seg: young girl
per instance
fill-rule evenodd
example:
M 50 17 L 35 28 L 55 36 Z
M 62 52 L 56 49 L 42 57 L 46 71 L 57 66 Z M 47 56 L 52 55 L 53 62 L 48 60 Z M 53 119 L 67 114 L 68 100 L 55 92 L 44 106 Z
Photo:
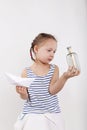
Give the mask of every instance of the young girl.
M 16 86 L 16 90 L 18 94 L 19 92 L 20 97 L 25 100 L 25 102 L 22 113 L 19 116 L 15 125 L 15 130 L 64 130 L 64 124 L 61 115 L 61 111 L 60 109 L 57 95 L 60 90 L 64 87 L 64 85 L 69 78 L 79 75 L 80 72 L 75 68 L 73 67 L 69 67 L 67 71 L 62 74 L 60 78 L 59 75 L 59 69 L 57 65 L 51 64 L 50 63 L 53 59 L 56 51 L 57 45 L 57 41 L 55 37 L 53 35 L 44 33 L 40 33 L 33 41 L 31 45 L 30 52 L 31 57 L 34 62 L 31 66 L 24 69 L 22 73 L 22 77 L 35 78 L 34 82 L 30 85 L 28 89 L 21 86 Z

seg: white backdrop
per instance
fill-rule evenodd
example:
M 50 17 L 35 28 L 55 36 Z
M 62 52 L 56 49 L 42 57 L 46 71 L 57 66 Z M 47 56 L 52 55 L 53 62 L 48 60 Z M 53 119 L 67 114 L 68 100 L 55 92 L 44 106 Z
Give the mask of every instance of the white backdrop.
M 87 100 L 86 96 L 87 86 L 87 67 L 86 52 L 87 44 L 86 46 L 87 34 L 87 13 L 86 15 L 87 9 L 87 1 L 83 0 L 27 0 L 0 0 L 0 130 L 13 130 L 13 126 L 19 113 L 22 109 L 22 104 L 23 106 L 24 101 L 20 99 L 18 95 L 15 91 L 15 86 L 9 85 L 7 81 L 1 77 L 4 75 L 4 72 L 9 72 L 13 74 L 20 75 L 22 70 L 23 69 L 31 64 L 29 53 L 29 48 L 31 43 L 33 39 L 38 33 L 43 32 L 50 33 L 56 36 L 59 42 L 58 45 L 58 50 L 54 59 L 53 62 L 59 66 L 61 75 L 67 69 L 66 56 L 67 52 L 66 47 L 71 45 L 74 51 L 78 53 L 80 63 L 81 67 L 81 73 L 79 77 L 76 77 L 69 80 L 68 81 L 63 89 L 59 94 L 61 108 L 65 120 L 66 126 L 66 130 L 87 130 L 87 111 L 86 113 L 87 107 Z

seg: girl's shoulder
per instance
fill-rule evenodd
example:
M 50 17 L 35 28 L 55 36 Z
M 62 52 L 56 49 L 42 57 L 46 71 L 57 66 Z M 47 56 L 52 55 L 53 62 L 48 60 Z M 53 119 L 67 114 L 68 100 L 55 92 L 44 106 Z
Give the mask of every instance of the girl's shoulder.
M 22 70 L 21 77 L 27 77 L 27 76 L 31 69 L 31 66 L 27 66 L 29 67 L 26 67 Z
M 58 65 L 54 64 L 51 64 L 52 67 L 54 67 L 55 71 L 59 70 L 59 69 Z
M 27 77 L 27 70 L 28 69 L 24 68 L 21 74 L 21 77 Z

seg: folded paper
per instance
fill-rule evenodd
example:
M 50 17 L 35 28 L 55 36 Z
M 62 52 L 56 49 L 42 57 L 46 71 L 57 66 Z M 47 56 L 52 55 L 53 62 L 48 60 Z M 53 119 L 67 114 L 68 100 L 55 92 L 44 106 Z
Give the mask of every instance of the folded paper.
M 9 73 L 5 73 L 5 75 L 6 79 L 10 82 L 9 83 L 14 85 L 17 86 L 29 87 L 31 83 L 36 79 L 34 78 L 25 78 L 17 76 L 14 75 Z

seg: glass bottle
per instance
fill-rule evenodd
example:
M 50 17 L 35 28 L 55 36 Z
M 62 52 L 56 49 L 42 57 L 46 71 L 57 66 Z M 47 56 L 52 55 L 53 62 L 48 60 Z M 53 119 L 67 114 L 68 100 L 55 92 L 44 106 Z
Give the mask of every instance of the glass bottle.
M 70 47 L 67 47 L 68 53 L 66 57 L 67 62 L 68 66 L 73 66 L 79 70 L 80 72 L 80 66 L 78 57 L 77 53 L 73 52 L 72 51 L 71 45 Z

